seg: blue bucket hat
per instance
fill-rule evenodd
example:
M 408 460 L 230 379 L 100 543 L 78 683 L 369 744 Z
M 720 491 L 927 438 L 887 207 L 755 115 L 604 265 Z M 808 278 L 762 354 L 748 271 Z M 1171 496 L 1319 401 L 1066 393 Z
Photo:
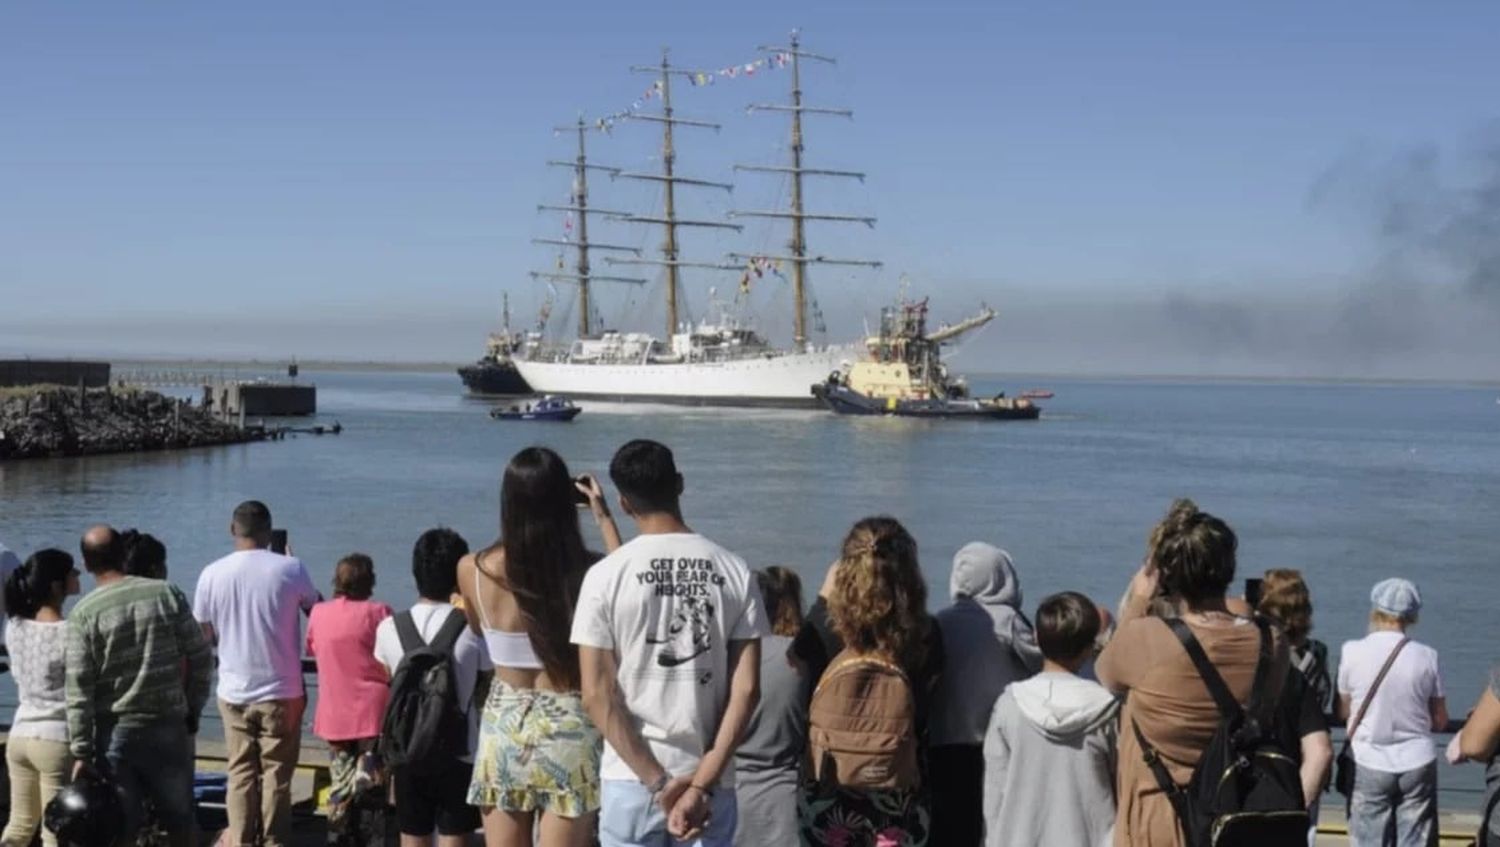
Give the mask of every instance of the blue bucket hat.
M 1415 618 L 1422 606 L 1420 591 L 1416 585 L 1408 580 L 1400 578 L 1390 578 L 1377 583 L 1373 588 L 1370 596 L 1372 607 L 1376 610 L 1392 616 L 1408 619 Z

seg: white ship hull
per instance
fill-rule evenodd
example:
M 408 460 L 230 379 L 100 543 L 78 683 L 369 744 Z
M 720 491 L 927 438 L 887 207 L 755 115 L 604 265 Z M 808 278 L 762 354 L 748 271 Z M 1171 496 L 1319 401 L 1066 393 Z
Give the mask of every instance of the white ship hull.
M 857 356 L 851 347 L 832 347 L 821 350 L 724 361 L 631 364 L 525 360 L 517 359 L 514 364 L 535 393 L 624 402 L 654 402 L 699 405 L 800 407 L 817 405 L 810 388 L 825 381 L 830 373 Z

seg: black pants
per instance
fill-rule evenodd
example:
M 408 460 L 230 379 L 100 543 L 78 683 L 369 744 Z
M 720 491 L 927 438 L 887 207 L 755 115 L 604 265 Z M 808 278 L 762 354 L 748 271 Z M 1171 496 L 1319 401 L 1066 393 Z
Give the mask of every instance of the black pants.
M 983 805 L 984 762 L 981 745 L 946 745 L 929 748 L 928 771 L 932 802 L 932 820 L 930 844 L 934 847 L 981 847 L 984 833 Z

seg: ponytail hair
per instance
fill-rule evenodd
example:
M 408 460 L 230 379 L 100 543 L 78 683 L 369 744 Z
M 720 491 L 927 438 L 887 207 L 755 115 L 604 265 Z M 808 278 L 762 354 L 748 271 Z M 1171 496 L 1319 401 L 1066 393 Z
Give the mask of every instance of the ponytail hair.
M 847 647 L 857 652 L 883 654 L 908 668 L 920 667 L 926 658 L 926 648 L 932 622 L 926 613 L 926 591 L 918 560 L 916 541 L 898 521 L 890 517 L 870 517 L 856 523 L 845 538 L 828 604 L 832 627 Z
M 123 569 L 127 575 L 162 580 L 167 578 L 167 552 L 163 543 L 149 533 L 142 533 L 135 529 L 128 529 L 121 533 L 121 538 L 126 550 Z
M 52 547 L 38 551 L 26 560 L 24 564 L 9 575 L 4 586 L 4 594 L 7 616 L 33 619 L 40 608 L 53 600 L 55 585 L 65 583 L 74 569 L 74 558 L 66 552 Z
M 1174 502 L 1168 513 L 1152 533 L 1149 556 L 1160 572 L 1161 583 L 1168 595 L 1193 605 L 1224 596 L 1235 577 L 1237 540 L 1233 531 L 1223 520 L 1199 509 L 1192 500 L 1181 499 Z

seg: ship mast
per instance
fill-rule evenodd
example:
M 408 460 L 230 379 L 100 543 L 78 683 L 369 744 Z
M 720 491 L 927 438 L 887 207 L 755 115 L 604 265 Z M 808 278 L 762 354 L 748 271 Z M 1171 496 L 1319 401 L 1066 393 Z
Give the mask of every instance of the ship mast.
M 802 50 L 798 30 L 791 33 L 789 46 L 760 46 L 760 51 L 788 56 L 791 69 L 790 104 L 752 104 L 750 111 L 788 112 L 791 116 L 791 166 L 767 166 L 735 165 L 736 170 L 791 174 L 790 211 L 734 211 L 730 216 L 788 219 L 792 225 L 788 256 L 761 257 L 791 262 L 793 271 L 794 324 L 794 348 L 802 351 L 807 345 L 807 307 L 808 264 L 849 265 L 879 268 L 882 262 L 859 259 L 843 259 L 809 255 L 805 232 L 805 221 L 859 222 L 873 228 L 876 218 L 867 216 L 807 213 L 803 205 L 803 176 L 819 176 L 864 179 L 864 174 L 860 172 L 803 167 L 804 148 L 802 118 L 804 114 L 831 115 L 852 118 L 853 112 L 847 109 L 804 106 L 802 99 L 800 76 L 802 59 L 836 65 L 833 58 Z M 730 254 L 736 258 L 752 258 L 743 254 Z
M 579 312 L 578 338 L 589 338 L 592 332 L 591 319 L 592 310 L 590 285 L 594 280 L 632 284 L 645 284 L 645 279 L 629 277 L 596 275 L 591 273 L 589 249 L 628 252 L 639 256 L 640 250 L 634 247 L 590 242 L 588 238 L 588 190 L 587 177 L 590 170 L 606 171 L 612 175 L 619 173 L 619 169 L 587 163 L 586 138 L 589 127 L 581 115 L 575 126 L 555 128 L 557 133 L 573 131 L 577 133 L 577 153 L 574 161 L 552 160 L 546 163 L 551 166 L 572 168 L 574 172 L 573 190 L 570 195 L 570 206 L 538 205 L 538 211 L 558 211 L 577 216 L 577 237 L 573 239 L 556 239 L 540 238 L 532 239 L 533 243 L 571 247 L 577 252 L 574 273 L 532 272 L 532 278 L 570 282 L 577 286 Z M 592 210 L 609 216 L 620 216 L 627 213 Z
M 678 297 L 680 282 L 680 269 L 686 267 L 716 270 L 739 270 L 738 265 L 681 260 L 677 229 L 684 226 L 741 230 L 741 225 L 716 221 L 686 219 L 678 217 L 676 207 L 676 189 L 677 185 L 714 188 L 732 192 L 732 184 L 678 176 L 675 169 L 674 126 L 685 126 L 720 130 L 719 124 L 675 117 L 671 97 L 672 76 L 691 78 L 706 72 L 673 68 L 670 63 L 668 50 L 664 48 L 659 66 L 632 66 L 631 71 L 657 75 L 656 85 L 662 104 L 662 114 L 632 113 L 629 118 L 661 123 L 663 132 L 661 173 L 615 172 L 612 177 L 661 182 L 664 194 L 663 217 L 623 214 L 623 219 L 629 222 L 663 225 L 662 259 L 605 259 L 612 264 L 652 265 L 666 267 L 666 326 L 668 341 L 679 330 Z

